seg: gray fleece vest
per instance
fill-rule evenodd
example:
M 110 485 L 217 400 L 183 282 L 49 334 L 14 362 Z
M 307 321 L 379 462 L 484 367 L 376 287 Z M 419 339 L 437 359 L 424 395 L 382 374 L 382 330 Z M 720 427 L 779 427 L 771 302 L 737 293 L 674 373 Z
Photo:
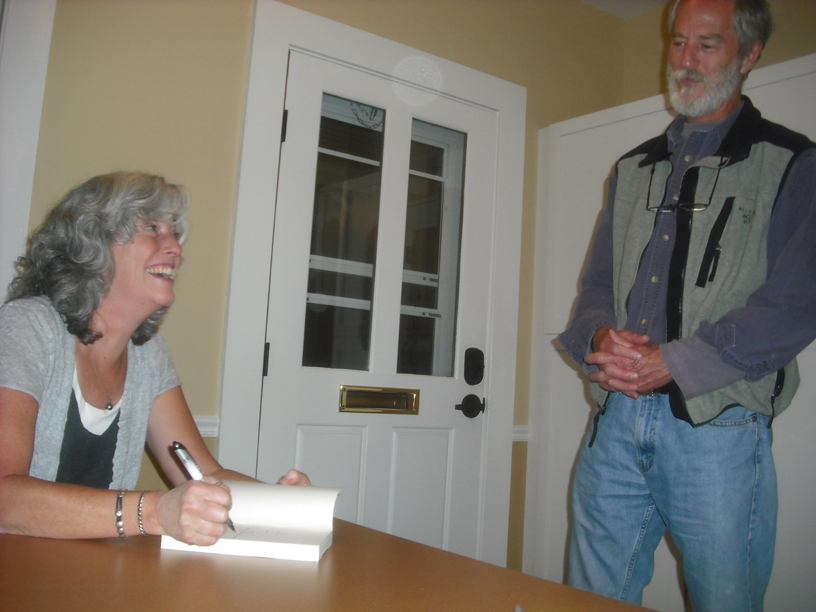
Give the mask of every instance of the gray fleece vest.
M 708 209 L 700 212 L 677 211 L 677 242 L 671 259 L 667 313 L 668 340 L 691 336 L 702 321 L 716 321 L 731 310 L 745 305 L 749 296 L 767 280 L 767 236 L 773 208 L 789 167 L 799 153 L 813 144 L 803 137 L 763 119 L 746 97 L 744 107 L 716 154 L 700 160 L 689 168 L 683 177 L 680 202 L 707 202 L 714 189 L 713 199 Z M 627 318 L 627 301 L 633 287 L 642 255 L 651 237 L 656 213 L 646 210 L 647 192 L 651 183 L 650 202 L 662 202 L 672 166 L 669 160 L 668 137 L 664 134 L 645 143 L 619 160 L 616 169 L 618 175 L 613 222 L 613 288 L 618 329 L 624 328 Z M 779 372 L 751 381 L 744 379 L 716 391 L 686 400 L 675 383 L 670 384 L 669 394 L 675 416 L 696 425 L 712 420 L 728 408 L 739 405 L 771 417 L 781 413 L 790 403 L 799 385 L 798 369 L 795 359 Z M 592 396 L 603 406 L 607 394 L 598 385 L 592 384 Z

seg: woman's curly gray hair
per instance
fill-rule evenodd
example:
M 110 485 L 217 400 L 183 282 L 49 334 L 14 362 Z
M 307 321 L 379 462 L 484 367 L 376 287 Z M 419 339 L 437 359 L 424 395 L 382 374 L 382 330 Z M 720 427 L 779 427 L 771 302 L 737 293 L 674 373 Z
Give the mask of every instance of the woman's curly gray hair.
M 102 335 L 89 328 L 92 318 L 109 288 L 114 273 L 111 249 L 114 243 L 126 244 L 132 241 L 136 233 L 136 220 L 170 222 L 174 224 L 181 244 L 186 240 L 189 230 L 187 215 L 190 197 L 184 187 L 166 182 L 161 176 L 131 172 L 116 172 L 94 177 L 70 191 L 49 214 L 43 224 L 30 235 L 26 252 L 15 264 L 17 274 L 9 286 L 8 301 L 27 297 L 42 296 L 48 297 L 65 322 L 67 330 L 85 344 L 91 344 Z M 161 308 L 142 323 L 131 337 L 135 345 L 143 344 L 157 332 L 168 308 Z

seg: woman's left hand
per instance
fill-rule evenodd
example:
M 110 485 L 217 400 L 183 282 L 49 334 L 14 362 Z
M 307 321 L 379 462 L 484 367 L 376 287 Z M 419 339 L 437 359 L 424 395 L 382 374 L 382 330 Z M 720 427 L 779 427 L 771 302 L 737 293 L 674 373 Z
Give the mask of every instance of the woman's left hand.
M 293 469 L 290 469 L 278 482 L 279 485 L 296 486 L 311 486 L 311 482 L 309 478 L 306 474 Z

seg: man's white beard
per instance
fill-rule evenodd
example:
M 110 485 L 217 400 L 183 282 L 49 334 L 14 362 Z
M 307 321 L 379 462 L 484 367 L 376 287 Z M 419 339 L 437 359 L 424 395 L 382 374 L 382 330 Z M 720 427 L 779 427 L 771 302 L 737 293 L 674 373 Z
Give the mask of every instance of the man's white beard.
M 742 84 L 741 63 L 741 58 L 737 57 L 732 64 L 719 70 L 715 78 L 709 79 L 703 74 L 693 69 L 686 69 L 672 70 L 671 65 L 667 66 L 667 78 L 671 103 L 676 112 L 691 118 L 695 118 L 710 114 L 720 108 Z M 692 90 L 681 85 L 684 78 L 704 83 L 705 87 L 702 93 L 694 100 L 686 100 Z

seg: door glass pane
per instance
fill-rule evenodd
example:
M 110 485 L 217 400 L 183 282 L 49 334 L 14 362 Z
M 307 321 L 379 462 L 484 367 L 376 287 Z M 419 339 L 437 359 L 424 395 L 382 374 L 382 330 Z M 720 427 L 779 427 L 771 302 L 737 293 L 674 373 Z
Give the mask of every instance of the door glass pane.
M 384 110 L 331 95 L 323 94 L 311 242 L 302 364 L 307 366 L 366 370 L 369 364 L 371 317 L 380 193 L 383 142 Z
M 466 134 L 415 119 L 413 123 L 410 161 L 397 370 L 401 373 L 447 376 L 453 375 L 464 177 Z

